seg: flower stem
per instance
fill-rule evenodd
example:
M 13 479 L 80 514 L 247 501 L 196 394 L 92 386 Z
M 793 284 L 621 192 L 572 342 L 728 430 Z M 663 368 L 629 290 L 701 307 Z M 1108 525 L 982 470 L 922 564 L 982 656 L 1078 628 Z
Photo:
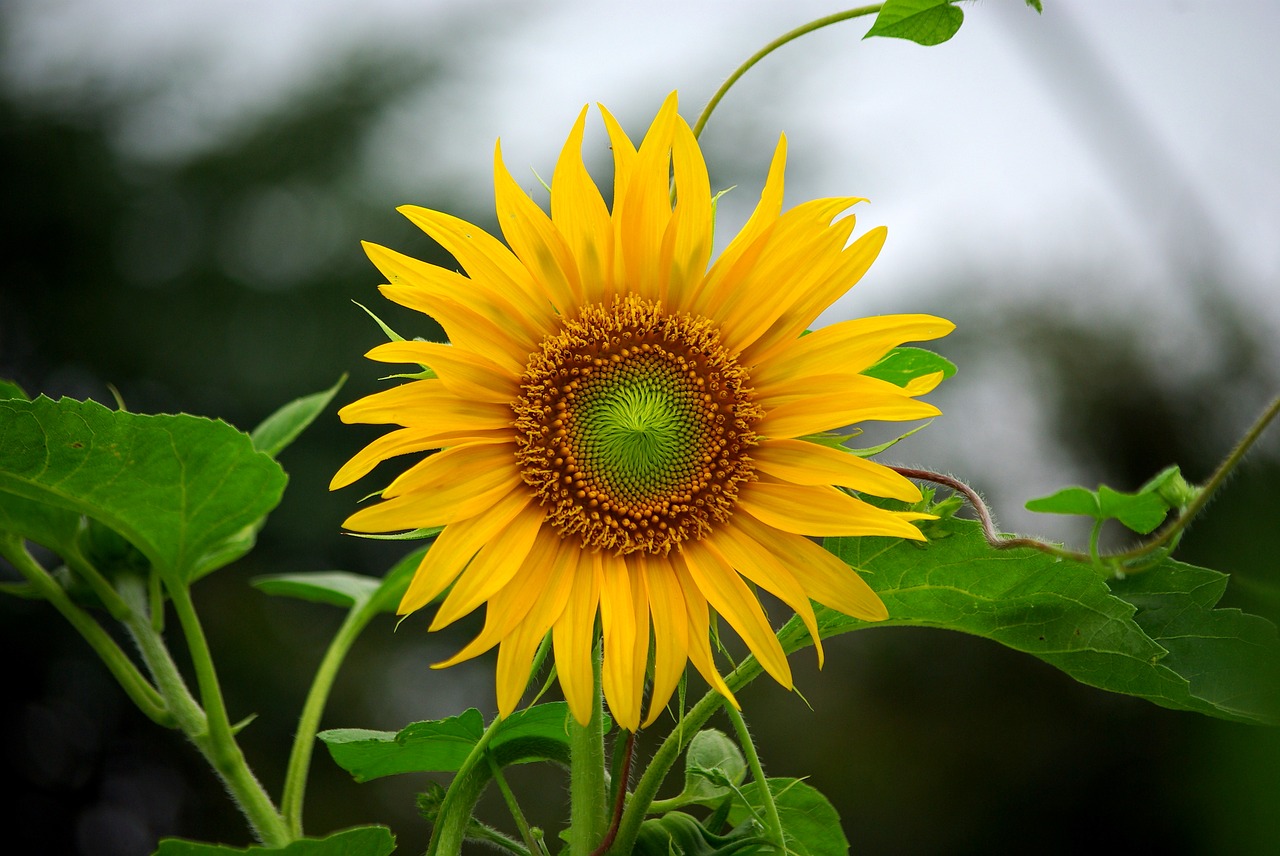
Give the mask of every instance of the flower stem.
M 494 779 L 516 825 L 522 840 L 532 855 L 541 853 L 538 841 L 534 838 L 527 820 L 502 772 L 501 768 L 490 754 L 486 753 L 486 759 Z
M 776 804 L 766 778 L 755 746 L 745 722 L 739 710 L 730 705 L 725 705 L 724 709 L 737 733 L 740 744 L 754 780 L 758 785 L 761 801 L 764 805 L 766 825 L 770 840 L 779 853 L 787 853 L 781 823 Z
M 709 690 L 688 712 L 658 748 L 631 794 L 631 798 L 627 803 L 612 847 L 608 852 L 617 856 L 625 856 L 632 853 L 640 826 L 653 803 L 660 787 L 681 753 L 696 733 L 721 706 L 728 704 L 727 700 L 715 690 Z M 764 671 L 754 656 L 749 655 L 724 679 L 731 691 L 737 691 Z
M 1276 396 L 1254 422 L 1186 507 L 1151 539 L 1123 552 L 1098 555 L 1095 548 L 1089 553 L 1070 550 L 1036 538 L 1006 536 L 998 532 L 989 508 L 977 493 L 967 484 L 950 476 L 926 470 L 902 467 L 890 467 L 905 477 L 939 484 L 963 495 L 977 514 L 985 539 L 994 549 L 1031 548 L 1064 559 L 1086 563 L 1101 563 L 1101 567 L 1129 575 L 1146 569 L 1151 564 L 1142 564 L 1142 560 L 1162 550 L 1166 552 L 1174 547 L 1190 523 L 1205 507 L 1280 412 L 1280 396 Z
M 136 706 L 151 720 L 165 727 L 175 727 L 173 715 L 162 694 L 143 675 L 134 663 L 111 636 L 92 616 L 72 602 L 62 587 L 27 551 L 21 539 L 13 535 L 5 535 L 0 538 L 0 552 L 32 585 L 42 598 L 50 602 L 88 643 Z
M 813 20 L 774 39 L 750 57 L 725 80 L 713 95 L 703 109 L 692 129 L 695 139 L 699 136 L 713 112 L 726 94 L 746 72 L 771 53 L 786 44 L 808 33 L 839 22 L 880 12 L 883 4 L 874 4 L 844 11 Z
M 599 645 L 593 655 L 593 706 L 587 726 L 580 725 L 573 716 L 569 716 L 571 771 L 570 795 L 571 803 L 571 825 L 570 856 L 589 856 L 603 840 L 609 820 L 605 784 L 605 759 L 603 737 L 603 705 L 601 683 L 601 650 Z
M 355 641 L 379 610 L 367 599 L 350 610 L 339 629 L 331 641 L 317 670 L 300 715 L 288 763 L 281 803 L 281 810 L 291 835 L 299 838 L 302 834 L 302 812 L 309 768 L 313 753 L 316 731 L 338 671 Z
M 205 713 L 207 731 L 204 735 L 190 735 L 199 747 L 197 736 L 205 741 L 204 754 L 224 782 L 257 837 L 268 847 L 284 847 L 293 840 L 284 819 L 250 769 L 234 736 L 208 645 L 186 585 L 180 582 L 167 587 L 186 641 Z
M 488 752 L 487 747 L 503 721 L 496 716 L 486 729 L 459 768 L 443 798 L 432 834 L 427 853 L 445 856 L 460 853 L 473 810 L 481 795 L 485 782 L 484 777 L 478 774 L 477 768 Z

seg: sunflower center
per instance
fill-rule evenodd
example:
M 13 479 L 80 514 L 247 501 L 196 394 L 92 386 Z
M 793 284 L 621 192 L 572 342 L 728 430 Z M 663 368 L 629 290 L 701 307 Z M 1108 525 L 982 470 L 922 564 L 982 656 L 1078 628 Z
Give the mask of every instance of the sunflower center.
M 660 305 L 631 295 L 610 305 L 588 305 L 558 333 L 547 337 L 530 359 L 522 382 L 524 393 L 515 403 L 518 458 L 524 480 L 549 508 L 549 520 L 563 535 L 580 537 L 584 547 L 665 554 L 678 542 L 703 536 L 732 513 L 740 484 L 754 476 L 748 450 L 758 442 L 752 428 L 763 412 L 753 400 L 746 372 L 722 346 L 710 320 L 693 315 L 667 315 Z

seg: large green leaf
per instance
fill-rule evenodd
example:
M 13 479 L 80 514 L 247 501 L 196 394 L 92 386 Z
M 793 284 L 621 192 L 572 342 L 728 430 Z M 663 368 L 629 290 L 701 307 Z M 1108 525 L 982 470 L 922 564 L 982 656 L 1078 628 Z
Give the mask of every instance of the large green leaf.
M 890 620 L 874 625 L 828 610 L 818 612 L 823 637 L 872 626 L 915 626 L 942 628 L 976 634 L 1040 658 L 1087 685 L 1144 698 L 1165 707 L 1195 711 L 1240 722 L 1279 723 L 1280 638 L 1271 622 L 1230 609 L 1214 609 L 1226 583 L 1226 575 L 1169 560 L 1111 585 L 1089 564 L 1059 559 L 1032 549 L 996 550 L 986 543 L 976 522 L 949 519 L 933 524 L 932 540 L 925 546 L 886 538 L 831 538 L 825 546 L 862 573 L 888 606 Z M 794 620 L 783 633 L 789 648 L 803 645 L 808 636 Z
M 287 478 L 271 457 L 255 450 L 249 437 L 226 423 L 188 415 L 143 415 L 111 410 L 95 402 L 65 399 L 55 402 L 43 396 L 32 401 L 0 400 L 0 505 L 15 497 L 90 516 L 110 527 L 134 544 L 161 574 L 172 581 L 185 582 L 243 553 L 261 519 L 279 502 Z
M 482 715 L 474 707 L 457 716 L 437 721 L 413 723 L 397 733 L 359 729 L 335 729 L 321 732 L 318 736 L 327 746 L 336 763 L 362 782 L 389 775 L 410 772 L 457 772 L 482 736 L 485 729 Z M 566 726 L 567 706 L 564 702 L 553 702 L 535 706 L 515 713 L 502 722 L 488 744 L 489 750 L 500 765 L 546 760 L 568 762 L 569 743 Z
M 295 841 L 283 848 L 270 848 L 263 846 L 253 846 L 242 848 L 173 839 L 162 839 L 153 856 L 349 856 L 387 856 L 395 850 L 395 839 L 389 828 L 378 826 L 367 826 L 345 830 L 320 839 L 308 838 Z
M 797 856 L 848 856 L 849 844 L 841 828 L 839 815 L 824 795 L 803 781 L 793 778 L 769 778 L 767 782 L 775 803 L 788 853 Z M 729 823 L 738 824 L 750 817 L 760 820 L 766 815 L 758 782 L 753 782 L 741 790 L 747 805 L 735 800 L 729 814 Z M 773 848 L 764 848 L 760 852 L 775 853 Z

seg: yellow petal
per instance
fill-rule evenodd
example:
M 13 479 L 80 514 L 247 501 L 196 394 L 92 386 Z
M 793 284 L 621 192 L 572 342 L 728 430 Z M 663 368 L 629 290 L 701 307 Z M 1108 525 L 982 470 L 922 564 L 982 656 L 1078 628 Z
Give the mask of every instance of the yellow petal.
M 766 409 L 766 413 L 755 428 L 760 435 L 777 439 L 794 438 L 839 428 L 866 420 L 904 421 L 935 417 L 941 413 L 934 405 L 907 397 L 902 389 L 884 381 L 859 375 L 830 375 L 816 378 L 802 386 L 797 383 L 792 391 L 805 393 L 801 397 L 777 399 L 760 395 L 756 398 Z
M 854 226 L 852 216 L 832 221 L 839 212 L 862 200 L 851 197 L 808 201 L 784 213 L 768 233 L 764 246 L 758 253 L 744 255 L 743 262 L 724 274 L 724 298 L 711 306 L 712 318 L 721 324 L 723 340 L 731 350 L 740 351 L 746 348 L 768 329 L 792 305 L 804 299 L 839 261 L 839 254 Z M 769 300 L 760 299 L 761 294 L 769 294 Z
M 484 230 L 468 222 L 444 213 L 415 206 L 402 206 L 396 209 L 434 239 L 452 255 L 472 280 L 492 289 L 527 317 L 533 331 L 547 330 L 555 317 L 549 295 L 539 288 L 528 271 L 505 245 Z
M 751 456 L 757 469 L 783 480 L 802 485 L 838 485 L 880 496 L 915 502 L 921 499 L 920 491 L 914 483 L 887 467 L 849 453 L 801 440 L 791 439 L 766 440 L 751 450 Z
M 642 727 L 648 727 L 656 720 L 669 701 L 685 670 L 689 657 L 689 621 L 679 583 L 669 561 L 663 557 L 653 557 L 637 554 L 644 578 L 653 628 L 654 656 L 654 675 L 647 717 Z
M 758 395 L 763 396 L 785 392 L 787 384 L 800 377 L 861 372 L 875 363 L 893 348 L 906 342 L 930 340 L 944 336 L 955 329 L 952 322 L 931 315 L 889 315 L 848 320 L 827 326 L 795 340 L 764 362 L 752 367 L 752 380 Z
M 559 682 L 572 714 L 580 725 L 588 725 L 595 703 L 593 667 L 595 621 L 600 593 L 602 571 L 600 554 L 580 552 L 571 593 L 563 611 L 553 627 L 553 644 Z
M 782 135 L 775 150 L 760 200 L 744 227 L 731 241 L 712 266 L 699 294 L 694 297 L 694 307 L 697 313 L 710 317 L 712 310 L 724 300 L 730 290 L 727 275 L 755 244 L 757 253 L 763 247 L 756 243 L 774 226 L 781 212 L 787 147 L 785 135 Z
M 464 521 L 448 525 L 426 553 L 397 610 L 403 616 L 428 604 L 451 584 L 479 549 L 507 525 L 530 504 L 529 496 L 521 490 L 498 499 L 488 511 Z
M 714 216 L 709 178 L 704 159 L 690 128 L 681 118 L 677 117 L 672 140 L 672 163 L 677 195 L 676 206 L 663 239 L 661 272 L 664 277 L 659 286 L 659 298 L 674 312 L 687 311 L 690 307 L 691 296 L 702 283 L 712 251 Z
M 819 667 L 824 664 L 824 654 L 815 615 L 806 592 L 784 565 L 761 545 L 735 526 L 732 519 L 716 529 L 707 540 L 709 548 L 719 553 L 732 567 L 749 580 L 778 598 L 800 616 L 814 641 Z
M 721 554 L 706 540 L 684 542 L 681 553 L 690 576 L 709 603 L 735 630 L 767 672 L 789 690 L 792 686 L 791 672 L 784 653 L 756 598 Z
M 888 617 L 888 612 L 879 597 L 856 572 L 834 555 L 803 536 L 781 531 L 745 513 L 734 515 L 733 526 L 788 568 L 811 599 L 845 614 L 869 621 L 879 621 Z
M 815 536 L 880 535 L 925 541 L 919 530 L 908 521 L 903 513 L 893 512 L 877 508 L 831 487 L 754 482 L 742 487 L 737 502 L 742 509 L 770 526 L 797 534 Z
M 496 208 L 499 225 L 510 247 L 525 265 L 561 314 L 568 314 L 583 300 L 578 268 L 568 244 L 544 211 L 529 198 L 512 177 L 503 163 L 500 144 L 495 147 L 494 163 Z
M 609 554 L 602 554 L 602 572 L 600 594 L 600 612 L 604 646 L 602 670 L 602 687 L 611 712 L 620 727 L 629 731 L 636 731 L 640 724 L 641 691 L 647 660 L 648 626 L 646 621 L 643 628 L 638 625 L 631 577 L 625 558 Z M 647 657 L 637 661 L 635 657 L 637 639 L 643 629 Z
M 475 444 L 510 443 L 510 430 L 487 432 L 467 432 L 442 434 L 434 429 L 414 427 L 399 429 L 386 434 L 369 444 L 344 465 L 331 480 L 330 490 L 335 490 L 350 484 L 364 476 L 380 463 L 390 458 L 405 454 L 436 449 L 467 443 Z
M 580 550 L 574 543 L 560 540 L 556 554 L 553 560 L 550 580 L 536 596 L 536 600 L 526 616 L 500 646 L 496 669 L 497 697 L 499 713 L 504 718 L 514 710 L 524 692 L 530 678 L 533 657 L 548 632 L 561 615 L 569 597 Z
M 364 355 L 371 360 L 393 363 L 413 363 L 427 366 L 434 370 L 445 388 L 461 399 L 508 404 L 520 395 L 518 376 L 484 357 L 459 347 L 439 343 L 407 340 L 388 342 L 375 347 Z
M 405 304 L 434 318 L 451 334 L 451 341 L 465 348 L 468 344 L 454 338 L 444 320 L 448 307 L 440 304 L 455 304 L 503 326 L 517 351 L 527 353 L 541 339 L 544 316 L 521 306 L 526 302 L 513 298 L 510 286 L 504 291 L 483 278 L 469 278 L 451 270 L 412 258 L 366 241 L 363 246 L 369 258 L 387 278 L 388 284 L 397 290 L 391 293 L 404 294 L 412 303 Z M 483 348 L 475 352 L 487 353 Z
M 688 572 L 683 554 L 673 554 L 668 558 L 680 588 L 680 593 L 683 599 L 688 629 L 687 639 L 689 660 L 708 684 L 727 699 L 735 707 L 740 709 L 740 705 L 716 668 L 709 642 L 710 621 L 706 599 Z
M 612 292 L 613 246 L 613 229 L 608 210 L 594 182 L 586 170 L 581 154 L 587 108 L 584 107 L 575 123 L 556 164 L 551 186 L 551 214 L 553 223 L 565 239 L 577 264 L 584 303 L 603 302 L 606 287 Z
M 508 429 L 515 419 L 510 406 L 461 399 L 452 393 L 437 378 L 406 383 L 390 389 L 367 396 L 341 408 L 337 413 L 344 423 L 387 424 L 398 424 L 408 427 L 429 426 L 440 434 L 467 431 L 479 432 Z
M 843 250 L 834 266 L 826 271 L 824 278 L 815 286 L 809 289 L 805 296 L 788 306 L 771 327 L 744 351 L 743 358 L 746 364 L 765 364 L 777 350 L 795 341 L 823 312 L 858 282 L 878 256 L 887 235 L 887 230 L 881 225 L 870 230 Z
M 383 285 L 378 289 L 388 300 L 431 316 L 444 331 L 446 338 L 456 346 L 472 353 L 481 353 L 511 374 L 518 375 L 523 371 L 528 357 L 535 347 L 527 338 L 510 327 L 498 324 L 481 314 L 450 299 L 433 297 L 422 290 L 411 286 Z
M 542 527 L 531 549 L 508 584 L 499 590 L 488 600 L 484 627 L 476 637 L 455 655 L 444 661 L 432 665 L 432 668 L 447 668 L 484 653 L 513 634 L 518 626 L 523 622 L 553 579 L 555 554 L 561 543 L 560 536 L 548 527 Z
M 453 447 L 413 466 L 382 493 L 386 500 L 355 512 L 344 521 L 344 527 L 359 532 L 387 532 L 446 525 L 481 514 L 495 499 L 514 492 L 528 496 L 515 463 L 513 445 L 475 444 L 463 447 Z
M 484 545 L 459 577 L 431 623 L 429 630 L 439 630 L 471 612 L 481 604 L 493 597 L 509 583 L 535 546 L 546 515 L 545 509 L 531 501 L 498 536 Z M 543 560 L 550 559 L 545 554 Z
M 629 172 L 624 190 L 614 201 L 613 220 L 617 230 L 617 247 L 621 253 L 615 260 L 615 271 L 619 282 L 625 284 L 628 291 L 650 300 L 658 300 L 660 296 L 660 282 L 667 278 L 660 264 L 663 239 L 671 214 L 669 183 L 671 140 L 677 118 L 677 97 L 672 93 L 664 102 L 640 146 Z

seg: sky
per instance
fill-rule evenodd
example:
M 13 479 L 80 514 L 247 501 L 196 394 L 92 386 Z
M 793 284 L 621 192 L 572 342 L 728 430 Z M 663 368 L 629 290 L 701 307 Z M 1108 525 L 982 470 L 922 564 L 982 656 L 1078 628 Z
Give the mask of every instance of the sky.
M 839 23 L 784 47 L 748 73 L 722 103 L 702 137 L 707 153 L 733 157 L 732 190 L 723 200 L 718 235 L 722 244 L 753 206 L 779 132 L 789 141 L 788 205 L 816 196 L 859 195 L 872 200 L 856 210 L 860 224 L 889 226 L 889 241 L 871 273 L 821 320 L 885 312 L 933 311 L 939 302 L 969 306 L 1036 304 L 1077 319 L 1132 318 L 1154 360 L 1180 371 L 1215 373 L 1215 357 L 1198 343 L 1207 295 L 1196 279 L 1206 269 L 1265 328 L 1280 329 L 1280 133 L 1279 5 L 1208 0 L 1047 0 L 1042 16 L 1015 0 L 962 3 L 966 22 L 952 41 L 932 49 L 893 39 L 863 39 L 869 19 Z M 218 0 L 160 3 L 141 0 L 7 0 L 7 29 L 0 33 L 0 73 L 10 89 L 48 109 L 69 108 L 123 92 L 133 97 L 114 132 L 120 159 L 147 165 L 174 163 L 235 138 L 356 58 L 442 63 L 445 78 L 394 99 L 378 117 L 358 158 L 361 181 L 408 203 L 431 205 L 442 175 L 473 189 L 476 200 L 491 200 L 492 145 L 500 136 L 506 162 L 538 198 L 535 173 L 548 177 L 565 133 L 584 104 L 604 103 L 637 138 L 668 91 L 677 90 L 690 123 L 722 78 L 763 43 L 794 27 L 843 7 L 813 0 L 650 0 L 644 4 L 557 0 Z M 955 420 L 979 420 L 997 406 L 1006 418 L 960 452 L 980 468 L 1011 452 L 1033 461 L 1012 488 L 1025 497 L 1077 473 L 1050 448 L 1034 445 L 1037 413 L 1005 392 L 1037 381 L 1018 365 L 995 364 L 946 400 Z M 605 142 L 597 120 L 586 149 L 603 153 Z M 1273 392 L 1240 403 L 1242 420 Z M 375 223 L 350 239 L 377 237 Z

